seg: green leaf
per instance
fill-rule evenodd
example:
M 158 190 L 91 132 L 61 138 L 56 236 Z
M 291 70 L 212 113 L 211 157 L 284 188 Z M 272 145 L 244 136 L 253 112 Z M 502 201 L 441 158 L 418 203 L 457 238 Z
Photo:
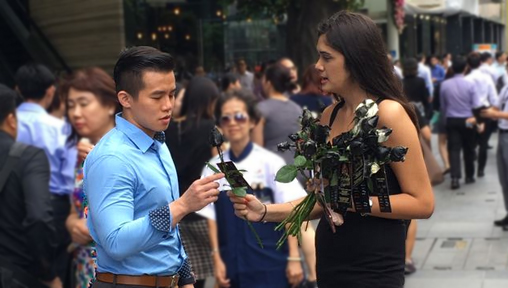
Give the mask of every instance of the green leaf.
M 221 171 L 219 170 L 214 166 L 208 162 L 206 162 L 207 167 L 213 171 L 215 173 L 221 173 Z
M 368 178 L 367 181 L 367 186 L 369 190 L 370 193 L 371 191 L 371 194 L 374 190 L 374 186 L 373 182 L 371 178 Z
M 233 194 L 239 197 L 245 197 L 247 193 L 246 194 L 246 190 L 247 188 L 245 187 L 236 187 L 232 189 Z
M 305 166 L 306 162 L 307 162 L 307 159 L 302 155 L 297 156 L 294 160 L 294 165 L 297 167 L 301 167 Z
M 285 165 L 277 172 L 275 181 L 283 183 L 289 183 L 295 179 L 296 178 L 298 169 L 295 165 Z
M 336 171 L 334 171 L 332 177 L 332 178 L 330 182 L 330 186 L 337 186 L 338 184 L 338 172 Z

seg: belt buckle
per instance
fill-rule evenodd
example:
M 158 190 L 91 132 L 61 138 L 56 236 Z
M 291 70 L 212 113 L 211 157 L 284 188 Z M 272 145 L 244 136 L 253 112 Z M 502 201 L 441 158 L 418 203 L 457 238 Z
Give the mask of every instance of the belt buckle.
M 175 274 L 169 277 L 171 277 L 170 287 L 169 285 L 170 288 L 177 287 L 178 283 L 177 282 L 177 278 L 178 274 Z

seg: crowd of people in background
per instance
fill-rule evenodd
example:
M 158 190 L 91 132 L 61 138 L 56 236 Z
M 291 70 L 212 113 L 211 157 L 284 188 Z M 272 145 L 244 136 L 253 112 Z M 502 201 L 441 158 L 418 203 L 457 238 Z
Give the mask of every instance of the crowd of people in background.
M 0 195 L 0 260 L 4 263 L 12 263 L 16 268 L 15 274 L 22 275 L 29 287 L 68 287 L 85 288 L 94 277 L 94 246 L 86 222 L 86 202 L 83 191 L 83 164 L 88 154 L 106 133 L 115 126 L 115 116 L 120 110 L 112 77 L 101 68 L 93 67 L 78 70 L 59 79 L 46 67 L 40 64 L 28 64 L 19 68 L 16 74 L 16 87 L 0 86 L 0 148 L 0 161 L 8 161 L 14 141 L 35 147 L 22 155 L 16 176 L 9 178 Z M 253 174 L 245 176 L 260 194 L 256 196 L 270 203 L 282 203 L 304 195 L 303 185 L 296 180 L 289 188 L 269 181 L 279 167 L 293 161 L 293 154 L 277 152 L 277 144 L 286 140 L 287 136 L 299 130 L 298 119 L 304 109 L 308 109 L 317 116 L 336 99 L 321 92 L 321 76 L 314 66 L 301 67 L 303 72 L 299 80 L 298 69 L 290 58 L 285 57 L 260 65 L 254 70 L 245 59 L 238 59 L 234 68 L 224 72 L 219 80 L 209 78 L 202 66 L 197 68 L 194 78 L 177 85 L 177 95 L 171 123 L 166 133 L 166 143 L 173 156 L 178 176 L 180 193 L 184 193 L 193 181 L 211 172 L 203 168 L 205 163 L 217 155 L 208 142 L 209 131 L 217 125 L 229 140 L 228 157 Z M 506 110 L 508 78 L 505 52 L 472 52 L 467 55 L 419 55 L 393 61 L 389 54 L 387 60 L 393 62 L 393 71 L 399 78 L 405 94 L 417 112 L 422 140 L 431 146 L 431 132 L 438 134 L 438 149 L 441 156 L 443 174 L 451 176 L 450 189 L 459 189 L 463 177 L 465 184 L 473 184 L 476 177 L 484 177 L 490 138 L 493 132 L 508 133 L 508 120 L 497 120 L 491 109 Z M 224 208 L 220 204 L 201 213 L 190 213 L 180 224 L 182 240 L 197 278 L 196 288 L 203 287 L 206 279 L 214 276 L 220 287 L 228 287 L 233 283 L 262 280 L 252 271 L 259 271 L 280 282 L 302 287 L 316 287 L 314 232 L 312 224 L 304 228 L 299 248 L 295 241 L 284 249 L 258 251 L 255 242 L 243 254 L 242 270 L 234 265 L 240 262 L 230 253 L 239 253 L 236 244 L 253 242 L 247 228 L 242 234 L 232 228 L 243 223 Z M 508 197 L 506 146 L 498 145 L 499 176 L 507 209 Z M 416 272 L 411 257 L 416 228 L 415 222 L 408 233 L 413 236 L 406 245 L 406 274 Z M 276 269 L 263 263 L 263 252 L 278 255 L 270 260 L 279 263 Z M 270 225 L 264 233 L 268 239 L 277 240 L 279 235 Z M 508 216 L 494 223 L 508 231 Z M 235 272 L 237 278 L 227 279 L 226 270 Z

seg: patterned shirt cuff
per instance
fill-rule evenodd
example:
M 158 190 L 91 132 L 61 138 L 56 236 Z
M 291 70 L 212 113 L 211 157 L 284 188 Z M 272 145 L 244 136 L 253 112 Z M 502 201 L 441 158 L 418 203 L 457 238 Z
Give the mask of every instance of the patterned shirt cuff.
M 167 232 L 168 233 L 172 231 L 171 226 L 172 219 L 170 211 L 169 205 L 164 205 L 166 206 L 150 211 L 149 214 L 149 218 L 152 226 L 156 229 L 163 232 Z
M 195 283 L 195 279 L 194 274 L 192 271 L 191 266 L 187 259 L 186 259 L 180 270 L 178 271 L 179 277 L 178 285 L 179 287 L 190 284 L 194 284 Z

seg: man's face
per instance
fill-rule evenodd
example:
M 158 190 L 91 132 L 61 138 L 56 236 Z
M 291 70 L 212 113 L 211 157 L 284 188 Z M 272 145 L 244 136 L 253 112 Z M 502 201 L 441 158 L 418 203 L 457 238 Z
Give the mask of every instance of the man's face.
M 137 99 L 130 96 L 129 97 L 131 119 L 134 125 L 141 129 L 151 137 L 157 132 L 166 130 L 170 121 L 174 105 L 176 89 L 174 71 L 166 72 L 144 71 L 142 77 L 144 85 L 143 89 L 139 91 Z
M 239 61 L 237 66 L 238 72 L 238 73 L 243 74 L 244 74 L 247 68 L 247 66 L 245 62 L 246 61 Z
M 283 66 L 290 70 L 290 74 L 292 82 L 295 83 L 296 83 L 298 79 L 297 68 L 293 62 L 291 60 L 287 59 L 284 59 L 279 63 Z
M 436 57 L 432 57 L 430 60 L 432 65 L 434 66 L 438 64 L 439 64 L 439 62 L 437 58 Z

